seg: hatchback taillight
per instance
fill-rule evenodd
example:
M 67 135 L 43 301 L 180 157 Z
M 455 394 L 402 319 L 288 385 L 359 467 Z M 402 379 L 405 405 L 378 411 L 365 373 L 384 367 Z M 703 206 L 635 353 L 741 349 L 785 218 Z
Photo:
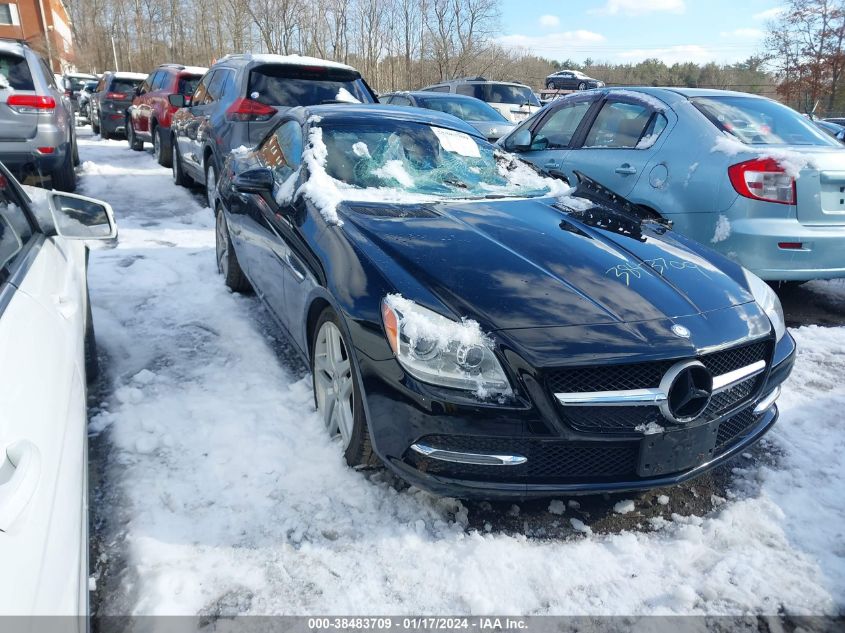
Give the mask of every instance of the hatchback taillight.
M 226 111 L 226 119 L 233 121 L 268 121 L 276 112 L 275 108 L 251 99 L 245 98 L 237 98 Z
M 769 158 L 758 158 L 730 166 L 728 172 L 731 183 L 737 192 L 744 197 L 776 203 L 794 205 L 797 199 L 795 181 L 776 160 Z
M 9 107 L 20 113 L 38 113 L 51 111 L 55 109 L 56 104 L 55 100 L 52 96 L 30 95 L 16 95 L 14 94 L 9 96 L 6 102 Z
M 107 92 L 104 98 L 115 100 L 128 100 L 130 97 L 130 93 L 112 92 Z

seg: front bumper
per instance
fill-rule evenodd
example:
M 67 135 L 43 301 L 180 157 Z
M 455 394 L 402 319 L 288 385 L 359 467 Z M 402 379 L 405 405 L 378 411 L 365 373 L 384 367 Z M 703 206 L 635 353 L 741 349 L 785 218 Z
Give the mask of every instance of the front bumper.
M 374 361 L 362 358 L 360 365 L 374 447 L 388 468 L 413 485 L 437 494 L 465 498 L 525 498 L 640 490 L 676 484 L 699 476 L 755 443 L 777 422 L 778 410 L 774 403 L 754 411 L 788 376 L 794 363 L 795 343 L 788 334 L 777 344 L 772 362 L 751 399 L 724 414 L 705 423 L 669 429 L 659 435 L 682 439 L 687 432 L 711 433 L 716 442 L 711 451 L 684 468 L 651 476 L 640 476 L 644 446 L 657 435 L 617 435 L 571 430 L 549 433 L 549 418 L 558 416 L 552 404 L 529 389 L 531 401 L 521 400 L 506 407 L 444 398 L 442 391 L 409 381 L 394 361 Z M 457 462 L 429 457 L 410 447 L 415 444 L 457 453 L 528 457 L 526 461 L 502 465 Z

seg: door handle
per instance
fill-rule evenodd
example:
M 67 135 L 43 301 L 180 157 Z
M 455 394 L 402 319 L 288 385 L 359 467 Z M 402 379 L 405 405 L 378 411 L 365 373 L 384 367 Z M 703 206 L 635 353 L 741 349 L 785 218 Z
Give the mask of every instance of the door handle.
M 632 175 L 637 173 L 637 169 L 627 163 L 625 163 L 614 170 L 616 174 L 625 175 Z
M 34 495 L 40 476 L 41 460 L 40 453 L 37 448 L 32 442 L 25 440 L 20 440 L 9 445 L 2 454 L 2 461 L 0 461 L 0 532 L 7 532 L 29 503 Z

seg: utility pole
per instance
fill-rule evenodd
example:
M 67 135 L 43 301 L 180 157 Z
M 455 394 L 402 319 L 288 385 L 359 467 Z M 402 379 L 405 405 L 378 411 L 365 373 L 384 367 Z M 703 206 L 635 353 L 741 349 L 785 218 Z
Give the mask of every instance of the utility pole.
M 115 72 L 119 71 L 118 58 L 117 58 L 115 42 L 114 37 L 115 36 L 111 35 L 111 41 L 113 50 L 113 54 L 115 67 Z
M 46 42 L 47 53 L 51 70 L 55 72 L 53 61 L 51 38 L 51 29 L 48 29 L 45 14 L 43 0 L 39 0 L 39 5 L 42 28 Z

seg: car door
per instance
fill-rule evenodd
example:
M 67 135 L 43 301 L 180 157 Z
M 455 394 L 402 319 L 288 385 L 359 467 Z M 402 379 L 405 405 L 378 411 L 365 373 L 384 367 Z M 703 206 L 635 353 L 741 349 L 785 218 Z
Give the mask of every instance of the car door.
M 291 253 L 286 236 L 290 231 L 291 204 L 278 193 L 298 167 L 302 150 L 302 135 L 301 124 L 293 119 L 280 124 L 257 151 L 261 165 L 273 172 L 278 203 L 278 208 L 272 208 L 258 195 L 249 195 L 250 200 L 242 217 L 233 219 L 235 224 L 240 223 L 240 227 L 229 227 L 234 232 L 238 232 L 246 251 L 247 273 L 257 291 L 285 327 L 289 329 L 289 308 L 286 304 L 285 287 L 292 275 Z
M 654 106 L 655 99 L 642 100 L 632 97 L 611 95 L 601 106 L 582 138 L 568 154 L 563 165 L 563 171 L 569 175 L 577 169 L 622 196 L 628 195 L 644 172 L 659 146 L 657 142 L 668 125 L 666 110 L 658 112 Z
M 149 95 L 151 90 L 154 90 L 154 86 L 156 79 L 160 76 L 160 71 L 156 71 L 145 79 L 138 88 L 132 109 L 132 123 L 135 131 L 142 138 L 147 139 L 149 128 L 150 112 Z
M 594 98 L 577 97 L 579 98 L 564 99 L 551 105 L 546 113 L 527 128 L 531 131 L 531 147 L 520 149 L 512 146 L 514 135 L 509 136 L 505 144 L 506 149 L 519 152 L 521 157 L 547 172 L 557 172 L 561 171 L 572 144 L 594 106 Z M 571 182 L 575 182 L 568 173 Z
M 43 236 L 27 216 L 25 203 L 4 178 L 0 185 L 0 359 L 0 487 L 0 558 L 7 573 L 0 574 L 0 613 L 34 614 L 85 614 L 87 606 L 87 482 L 85 393 L 83 379 L 84 251 L 75 250 L 60 239 Z
M 191 102 L 191 106 L 185 109 L 186 113 L 181 121 L 177 140 L 183 168 L 193 177 L 201 182 L 205 179 L 202 173 L 202 141 L 200 128 L 213 101 L 209 91 L 209 86 L 218 70 L 211 70 L 203 77 Z

